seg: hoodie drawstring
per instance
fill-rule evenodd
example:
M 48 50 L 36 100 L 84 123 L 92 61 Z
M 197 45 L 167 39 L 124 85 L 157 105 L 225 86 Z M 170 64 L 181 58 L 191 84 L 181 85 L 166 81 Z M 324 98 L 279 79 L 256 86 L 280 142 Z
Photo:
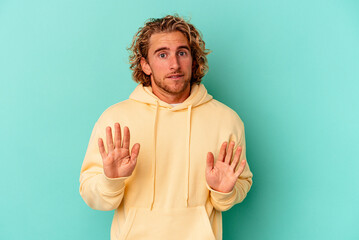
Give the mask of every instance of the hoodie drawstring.
M 206 89 L 203 84 L 192 84 L 190 95 L 183 103 L 177 106 L 172 109 L 168 103 L 162 101 L 154 94 L 151 86 L 144 86 L 143 84 L 139 84 L 130 96 L 129 99 L 137 104 L 145 104 L 147 107 L 151 107 L 150 118 L 153 118 L 152 111 L 155 107 L 155 112 L 153 122 L 149 119 L 149 125 L 153 124 L 153 136 L 145 136 L 147 144 L 147 137 L 150 137 L 149 142 L 153 142 L 150 147 L 153 151 L 149 150 L 150 154 L 155 154 L 150 156 L 145 156 L 151 159 L 142 159 L 147 164 L 151 164 L 151 169 L 148 169 L 149 174 L 151 174 L 148 184 L 150 193 L 149 193 L 147 206 L 151 210 L 153 209 L 156 198 L 156 192 L 160 192 L 156 188 L 156 180 L 157 168 L 156 163 L 158 159 L 156 159 L 157 155 L 156 150 L 158 130 L 162 128 L 158 124 L 161 108 L 169 110 L 167 111 L 180 112 L 183 119 L 186 122 L 182 123 L 188 125 L 183 129 L 187 131 L 180 134 L 184 134 L 186 139 L 181 144 L 185 149 L 181 150 L 179 154 L 184 154 L 183 159 L 185 167 L 183 175 L 182 176 L 186 179 L 179 179 L 181 188 L 181 194 L 183 191 L 183 196 L 180 197 L 179 201 L 187 207 L 190 202 L 190 181 L 190 171 L 192 171 L 190 163 L 191 126 L 192 112 L 193 109 L 209 102 L 213 99 L 211 95 L 208 94 Z M 175 139 L 176 143 L 179 140 Z M 147 111 L 146 113 L 146 120 L 147 118 Z M 184 185 L 182 188 L 182 182 Z M 187 114 L 185 112 L 187 109 Z M 184 114 L 188 115 L 184 116 Z
M 191 119 L 192 105 L 189 105 L 187 109 L 187 124 L 186 122 L 187 127 L 186 156 L 186 166 L 185 185 L 184 183 L 185 189 L 185 207 L 188 207 L 189 192 L 189 188 L 190 156 L 190 150 L 191 128 Z M 154 203 L 155 199 L 156 169 L 156 156 L 157 124 L 159 107 L 159 103 L 160 102 L 156 101 L 156 105 L 154 121 L 153 126 L 153 141 L 154 155 L 152 159 L 152 176 L 153 186 L 152 197 L 150 206 L 150 210 L 154 209 L 153 208 Z
M 185 168 L 187 169 L 185 179 L 185 206 L 188 207 L 189 191 L 189 186 L 190 160 L 190 150 L 191 124 L 191 117 L 192 105 L 190 105 L 188 106 L 187 117 L 187 143 L 186 150 L 187 148 L 186 157 L 187 157 L 186 162 L 187 167 Z
M 155 197 L 155 189 L 156 171 L 156 149 L 157 131 L 157 121 L 158 115 L 159 103 L 160 102 L 156 101 L 156 105 L 154 121 L 153 128 L 153 135 L 154 155 L 152 159 L 152 170 L 153 186 L 152 197 L 150 206 L 150 210 L 154 209 L 153 208 Z

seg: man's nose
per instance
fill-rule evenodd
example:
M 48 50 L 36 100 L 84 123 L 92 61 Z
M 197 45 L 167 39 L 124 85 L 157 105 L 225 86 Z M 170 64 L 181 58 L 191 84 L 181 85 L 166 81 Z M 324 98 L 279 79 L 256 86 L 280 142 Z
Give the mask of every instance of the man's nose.
M 180 66 L 179 64 L 179 60 L 177 56 L 175 55 L 174 55 L 170 57 L 170 68 L 174 70 L 178 70 Z

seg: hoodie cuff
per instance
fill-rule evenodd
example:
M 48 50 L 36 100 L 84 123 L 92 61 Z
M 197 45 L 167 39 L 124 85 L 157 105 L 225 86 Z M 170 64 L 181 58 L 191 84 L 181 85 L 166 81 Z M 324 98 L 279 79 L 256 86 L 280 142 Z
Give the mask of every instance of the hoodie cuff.
M 110 178 L 108 178 L 105 174 L 101 174 L 100 177 L 99 182 L 100 180 L 100 185 L 103 191 L 104 192 L 110 195 L 115 195 L 119 193 L 124 190 L 125 186 L 125 180 L 129 177 Z
M 235 197 L 236 189 L 235 189 L 236 187 L 234 186 L 231 192 L 225 193 L 217 191 L 213 189 L 206 183 L 207 187 L 210 191 L 211 196 L 216 202 L 223 203 L 227 203 L 233 201 L 233 200 Z

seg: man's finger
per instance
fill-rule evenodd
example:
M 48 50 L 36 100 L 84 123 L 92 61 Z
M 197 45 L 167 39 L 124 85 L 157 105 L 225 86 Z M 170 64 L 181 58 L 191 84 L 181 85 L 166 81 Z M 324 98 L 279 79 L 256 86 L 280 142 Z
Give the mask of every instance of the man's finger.
M 114 148 L 113 143 L 112 131 L 111 127 L 108 126 L 106 129 L 106 140 L 108 153 L 112 152 Z
M 107 157 L 107 154 L 105 150 L 104 145 L 102 138 L 99 138 L 98 141 L 99 151 L 103 160 Z
M 123 144 L 123 148 L 128 149 L 129 149 L 130 143 L 130 133 L 129 128 L 125 126 L 124 129 L 124 135 Z
M 232 158 L 233 150 L 235 143 L 232 141 L 231 141 L 227 150 L 227 153 L 225 159 L 225 163 L 227 163 L 229 165 Z
M 235 173 L 235 174 L 238 178 L 243 172 L 246 165 L 246 160 L 244 159 L 243 158 L 242 162 L 241 162 L 239 167 Z
M 207 156 L 206 167 L 206 171 L 207 173 L 211 171 L 213 169 L 214 165 L 214 156 L 212 152 L 208 152 Z
M 121 148 L 121 128 L 119 123 L 115 123 L 115 148 Z
M 235 170 L 239 162 L 240 157 L 242 149 L 241 147 L 237 147 L 233 160 L 231 164 L 232 169 Z
M 227 143 L 228 142 L 224 142 L 221 147 L 220 152 L 218 156 L 218 157 L 217 161 L 222 161 L 222 162 L 224 161 L 224 157 L 226 153 Z
M 136 161 L 139 153 L 140 148 L 140 144 L 136 143 L 137 144 L 134 144 L 131 150 L 131 161 Z

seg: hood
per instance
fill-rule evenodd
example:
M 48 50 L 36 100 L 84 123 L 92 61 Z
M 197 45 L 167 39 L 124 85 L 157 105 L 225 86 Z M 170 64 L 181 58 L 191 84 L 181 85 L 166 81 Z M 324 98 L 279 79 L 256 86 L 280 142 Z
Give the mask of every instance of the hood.
M 152 92 L 152 87 L 150 86 L 145 87 L 141 84 L 139 84 L 132 93 L 129 98 L 139 102 L 156 106 L 157 104 L 161 107 L 167 108 L 172 111 L 174 111 L 186 109 L 190 106 L 193 108 L 205 103 L 209 101 L 213 98 L 210 94 L 208 94 L 206 89 L 203 84 L 193 84 L 191 87 L 191 92 L 189 97 L 182 103 L 174 107 L 171 105 L 161 100 L 155 95 Z

